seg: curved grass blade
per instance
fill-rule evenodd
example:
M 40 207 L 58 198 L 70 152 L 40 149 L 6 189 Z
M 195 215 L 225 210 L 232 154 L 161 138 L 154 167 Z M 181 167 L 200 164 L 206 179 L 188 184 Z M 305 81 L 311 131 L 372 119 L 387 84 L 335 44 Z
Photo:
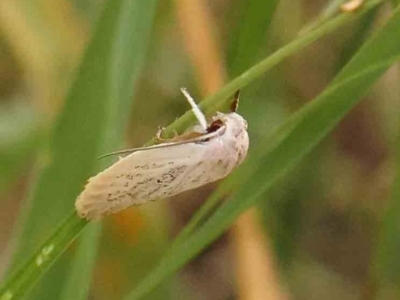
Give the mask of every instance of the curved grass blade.
M 144 62 L 152 24 L 158 0 L 151 0 L 143 3 L 139 0 L 123 0 L 118 9 L 112 7 L 108 9 L 116 12 L 117 16 L 111 27 L 112 31 L 108 37 L 109 41 L 101 41 L 110 44 L 109 54 L 110 58 L 108 78 L 110 87 L 106 103 L 107 119 L 105 119 L 104 136 L 100 148 L 100 153 L 104 153 L 122 143 L 122 139 L 129 117 L 135 85 Z M 97 251 L 98 239 L 100 235 L 97 224 L 90 224 L 80 239 L 74 263 L 70 268 L 69 275 L 64 285 L 60 299 L 87 299 L 91 279 L 91 275 L 94 265 Z M 99 169 L 105 168 L 101 163 Z
M 281 48 L 268 57 L 241 74 L 235 78 L 214 94 L 203 100 L 200 104 L 201 109 L 208 115 L 219 110 L 229 109 L 230 102 L 228 100 L 236 91 L 241 89 L 270 69 L 274 67 L 283 60 L 296 53 L 301 49 L 332 32 L 338 28 L 355 20 L 362 16 L 373 8 L 386 0 L 371 0 L 355 12 L 345 14 L 341 14 L 331 20 L 299 37 L 287 45 Z M 193 120 L 192 112 L 188 111 L 164 131 L 167 136 L 171 136 L 177 128 L 187 128 Z
M 255 165 L 254 162 L 249 162 L 241 168 L 240 173 L 236 172 L 222 184 L 224 190 L 238 186 L 243 186 L 247 189 L 241 189 L 230 198 L 214 215 L 209 218 L 201 228 L 184 242 L 175 246 L 173 251 L 169 252 L 158 265 L 126 299 L 132 300 L 139 299 L 148 293 L 165 279 L 180 268 L 214 240 L 230 226 L 240 214 L 257 202 L 269 189 L 274 184 L 296 165 L 326 134 L 332 128 L 334 124 L 340 121 L 340 117 L 333 118 L 329 129 L 325 128 L 315 136 L 316 140 L 300 151 L 297 142 L 304 143 L 308 135 L 301 130 L 315 130 L 315 124 L 308 122 L 304 123 L 300 114 L 294 114 L 266 143 L 274 144 L 271 151 L 267 149 L 268 155 L 257 162 L 264 167 L 256 172 L 251 172 L 250 164 Z M 377 73 L 382 73 L 394 63 L 400 59 L 400 55 L 389 60 L 336 85 L 325 91 L 324 98 L 329 97 L 335 99 L 346 96 L 346 93 L 341 91 L 366 82 L 370 83 Z M 213 202 L 225 194 L 219 189 L 207 201 Z M 320 111 L 322 117 L 332 117 L 332 113 L 328 107 Z M 319 112 L 309 106 L 304 107 L 313 111 L 312 116 L 316 116 Z M 294 156 L 290 160 L 286 160 L 286 156 Z M 285 158 L 281 158 L 281 153 L 290 153 L 284 154 Z M 249 178 L 244 183 L 242 178 Z M 296 141 L 298 135 L 301 141 Z M 311 117 L 308 117 L 306 121 L 310 121 Z
M 231 47 L 231 68 L 230 75 L 236 75 L 246 70 L 247 67 L 252 65 L 254 59 L 259 53 L 264 43 L 264 37 L 270 26 L 275 9 L 279 1 L 275 0 L 271 1 L 267 4 L 262 1 L 255 0 L 245 1 L 239 4 L 240 8 L 239 11 L 243 11 L 242 17 L 237 21 L 239 25 L 235 33 Z M 214 198 L 216 201 L 208 201 L 201 206 L 194 216 L 174 240 L 168 251 L 170 252 L 188 236 L 218 205 L 218 198 Z M 237 11 L 237 6 L 233 8 Z M 230 193 L 227 190 L 227 195 Z
M 388 23 L 364 46 L 324 92 L 312 102 L 304 107 L 296 113 L 264 144 L 269 146 L 260 147 L 253 159 L 259 167 L 253 172 L 251 162 L 246 164 L 239 172 L 235 172 L 228 180 L 231 186 L 240 186 L 239 190 L 211 216 L 201 228 L 162 260 L 159 264 L 126 299 L 140 299 L 166 278 L 185 264 L 227 229 L 240 214 L 257 202 L 272 185 L 297 164 L 340 120 L 358 101 L 371 85 L 377 79 L 395 62 L 400 58 L 400 48 L 396 42 L 397 33 L 400 29 L 400 9 L 397 9 Z M 219 196 L 219 190 L 217 196 L 213 195 L 212 198 Z
M 199 210 L 174 240 L 167 253 L 173 252 L 176 247 L 192 232 L 193 232 L 198 225 L 218 206 L 221 199 L 229 195 L 232 187 L 228 178 L 225 182 L 227 182 L 225 190 L 223 187 L 226 185 L 220 185 L 220 190 L 201 206 Z M 262 37 L 255 34 L 251 36 L 244 34 L 241 35 L 240 43 L 236 42 L 234 45 L 240 48 L 246 48 L 249 52 L 248 54 L 236 58 L 233 63 L 233 70 L 240 70 L 255 56 L 258 48 L 255 45 L 261 46 Z M 238 30 L 250 30 L 246 27 L 252 28 L 256 25 L 259 26 L 260 20 L 254 20 L 250 18 L 246 22 L 241 20 L 240 23 L 246 23 Z M 376 7 L 363 16 L 362 19 L 370 20 L 371 14 L 375 14 L 377 10 Z M 253 7 L 247 9 L 250 11 L 256 10 L 260 7 L 251 2 L 246 4 Z M 275 8 L 276 4 L 271 2 L 270 5 L 270 9 Z M 245 47 L 250 43 L 254 46 L 250 48 L 250 50 Z M 264 28 L 258 33 L 263 35 L 266 30 Z M 269 25 L 268 20 L 263 20 L 264 25 Z M 244 16 L 250 15 L 249 11 Z M 340 3 L 336 3 L 337 9 Z M 268 14 L 272 16 L 272 10 Z M 254 21 L 254 24 L 248 24 Z M 271 57 L 266 58 L 271 60 Z M 259 3 L 255 1 L 257 5 Z M 331 5 L 335 5 L 332 2 Z
M 85 220 L 77 218 L 75 213 L 74 213 L 64 221 L 49 239 L 49 243 L 44 243 L 39 250 L 34 252 L 30 259 L 26 263 L 23 268 L 18 269 L 9 279 L 0 290 L 0 299 L 20 299 L 34 284 L 38 279 L 54 262 L 74 240 L 77 236 L 76 232 L 80 232 L 87 223 Z

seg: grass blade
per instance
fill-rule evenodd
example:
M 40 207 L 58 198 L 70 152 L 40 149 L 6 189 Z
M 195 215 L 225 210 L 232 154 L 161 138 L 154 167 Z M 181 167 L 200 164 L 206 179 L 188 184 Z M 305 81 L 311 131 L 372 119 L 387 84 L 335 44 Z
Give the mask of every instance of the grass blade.
M 116 148 L 122 141 L 122 133 L 127 125 L 135 84 L 138 78 L 145 59 L 145 55 L 150 34 L 151 25 L 153 22 L 157 0 L 148 1 L 144 4 L 137 0 L 126 0 L 121 2 L 119 10 L 117 10 L 118 16 L 113 24 L 112 33 L 109 37 L 110 51 L 109 55 L 111 56 L 109 77 L 110 87 L 110 92 L 106 99 L 108 117 L 105 121 L 104 135 L 102 145 L 100 145 L 101 152 L 104 153 Z M 70 269 L 69 275 L 63 289 L 63 293 L 61 299 L 87 299 L 87 295 L 89 291 L 92 270 L 94 266 L 97 250 L 98 243 L 97 242 L 100 235 L 99 225 L 95 224 L 91 224 L 80 238 L 79 245 L 73 265 L 69 267 Z
M 237 30 L 239 38 L 234 37 L 231 46 L 232 50 L 231 75 L 239 74 L 252 64 L 259 53 L 264 43 L 264 37 L 269 28 L 272 18 L 274 12 L 278 2 L 277 0 L 272 1 L 265 7 L 266 4 L 263 1 L 255 0 L 240 3 L 241 8 L 240 11 L 244 10 L 243 17 L 237 21 L 239 25 Z M 188 236 L 218 205 L 218 198 L 214 198 L 216 201 L 208 201 L 203 205 L 199 209 L 194 216 L 174 240 L 173 244 L 168 251 L 170 252 Z
M 230 59 L 230 76 L 237 76 L 253 64 L 254 64 L 259 56 L 262 44 L 264 43 L 265 35 L 270 26 L 275 9 L 279 1 L 275 0 L 269 1 L 252 0 L 250 1 L 243 1 L 239 4 L 245 7 L 235 8 L 235 11 L 240 11 L 242 16 L 237 23 L 237 30 L 232 31 L 236 34 L 232 38 L 232 45 L 230 45 L 231 50 Z
M 370 2 L 361 9 L 352 14 L 341 15 L 317 29 L 306 34 L 280 50 L 268 58 L 241 75 L 214 95 L 206 99 L 202 105 L 209 112 L 228 104 L 227 98 L 231 95 L 238 89 L 243 87 L 254 80 L 286 58 L 295 53 L 314 41 L 326 35 L 341 26 L 348 23 L 382 2 L 384 0 L 377 0 Z M 18 287 L 33 284 L 31 279 L 25 280 L 25 274 L 24 270 L 28 270 L 32 267 L 36 273 L 34 274 L 33 279 L 37 279 L 79 233 L 85 225 L 84 223 L 74 223 L 78 221 L 75 217 L 70 217 L 67 221 L 56 233 L 49 241 L 51 244 L 55 237 L 62 236 L 57 241 L 58 243 L 50 255 L 46 257 L 45 265 L 42 265 L 43 269 L 38 269 L 35 263 L 35 257 L 48 248 L 42 248 L 38 251 L 24 268 L 7 282 L 0 291 L 0 296 L 12 294 L 19 290 Z M 169 132 L 172 133 L 174 129 L 181 130 L 185 128 L 192 122 L 193 118 L 192 113 L 188 112 L 168 128 Z M 77 145 L 68 140 L 64 144 L 62 138 L 62 132 L 66 128 L 61 128 L 58 132 L 61 136 L 60 146 L 71 145 L 76 146 L 83 153 L 87 153 L 88 149 L 82 149 L 81 145 Z M 93 96 L 100 96 L 104 93 L 103 86 L 100 86 L 100 91 L 94 90 L 89 90 L 83 95 L 91 100 Z M 84 124 L 83 129 L 88 130 L 87 117 L 86 112 L 77 111 L 84 123 L 79 125 L 80 129 Z M 94 75 L 98 72 L 102 73 L 105 71 L 99 66 L 94 67 Z M 82 163 L 85 166 L 89 164 L 83 157 L 78 163 Z M 80 152 L 73 148 L 71 153 L 78 155 Z M 88 155 L 87 160 L 93 159 L 93 155 Z M 47 246 L 49 242 L 44 242 L 43 247 Z M 75 191 L 72 200 L 79 191 Z M 92 147 L 88 150 L 94 152 Z M 59 158 L 59 164 L 62 161 L 60 157 Z M 71 163 L 71 158 L 67 163 Z M 91 103 L 92 106 L 97 103 Z M 73 126 L 75 124 L 67 124 Z M 89 175 L 85 175 L 85 179 Z M 70 198 L 66 200 L 72 201 Z M 93 137 L 87 136 L 91 139 Z M 51 180 L 51 178 L 46 179 Z
M 397 9 L 388 23 L 364 46 L 324 92 L 319 97 L 296 113 L 278 130 L 268 140 L 257 152 L 247 165 L 233 175 L 229 180 L 232 187 L 237 186 L 241 187 L 201 228 L 161 261 L 158 265 L 126 299 L 140 299 L 166 278 L 185 264 L 222 233 L 238 216 L 252 205 L 278 180 L 298 163 L 340 120 L 358 101 L 376 79 L 386 71 L 389 66 L 399 59 L 400 53 L 400 48 L 396 42 L 397 33 L 400 28 L 400 9 Z M 251 160 L 257 163 L 258 167 L 255 172 L 250 171 Z
M 97 27 L 92 41 L 88 48 L 79 72 L 70 92 L 53 134 L 48 152 L 51 157 L 45 165 L 36 185 L 33 198 L 26 219 L 15 261 L 25 260 L 43 242 L 43 238 L 51 233 L 52 229 L 65 218 L 65 212 L 73 210 L 73 204 L 85 181 L 99 167 L 96 158 L 100 154 L 116 148 L 121 142 L 121 137 L 126 125 L 130 108 L 134 84 L 137 78 L 145 56 L 147 43 L 157 0 L 148 1 L 144 4 L 138 0 L 108 1 Z M 77 218 L 74 211 L 64 224 L 28 263 L 28 264 L 6 283 L 7 294 L 16 297 L 25 293 L 73 240 L 87 223 Z M 83 256 L 84 260 L 76 259 L 74 263 L 67 287 L 71 287 L 71 282 L 79 281 L 80 285 L 74 285 L 76 289 L 83 289 L 87 291 L 90 280 L 89 271 L 95 258 L 96 238 L 98 229 L 93 228 L 92 242 L 82 241 L 80 251 L 92 253 L 91 257 Z M 36 294 L 38 298 L 59 298 L 68 270 L 64 265 L 63 271 L 59 272 L 54 271 L 57 276 L 49 276 Z M 43 212 L 50 212 L 43 219 Z M 69 293 L 76 295 L 73 291 L 68 291 L 66 298 Z M 83 292 L 79 297 L 86 298 Z
M 350 14 L 341 14 L 317 28 L 301 36 L 272 54 L 267 58 L 252 67 L 231 81 L 216 93 L 208 97 L 201 102 L 200 106 L 206 114 L 211 114 L 219 110 L 229 109 L 230 102 L 229 99 L 238 89 L 241 89 L 260 76 L 277 65 L 285 59 L 298 52 L 305 47 L 340 27 L 353 21 L 362 16 L 373 8 L 385 1 L 383 0 L 374 0 L 368 2 L 356 11 Z M 172 137 L 174 130 L 187 128 L 194 121 L 192 113 L 189 111 L 166 129 L 165 134 Z

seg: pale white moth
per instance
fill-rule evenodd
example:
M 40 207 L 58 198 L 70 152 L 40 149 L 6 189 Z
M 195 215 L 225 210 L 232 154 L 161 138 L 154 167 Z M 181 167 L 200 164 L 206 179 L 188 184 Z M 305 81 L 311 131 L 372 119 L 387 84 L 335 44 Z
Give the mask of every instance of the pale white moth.
M 83 191 L 78 197 L 75 204 L 78 215 L 83 218 L 90 219 L 98 219 L 103 216 L 120 211 L 130 206 L 144 203 L 156 199 L 167 198 L 185 191 L 196 188 L 223 178 L 242 162 L 247 154 L 249 143 L 247 128 L 247 123 L 243 117 L 236 113 L 240 93 L 236 93 L 230 113 L 224 114 L 219 112 L 207 123 L 206 118 L 187 91 L 182 88 L 182 92 L 190 104 L 193 112 L 199 123 L 183 134 L 169 140 L 161 140 L 161 132 L 159 129 L 157 136 L 162 143 L 151 146 L 115 152 L 108 155 L 129 154 L 95 176 L 89 179 Z

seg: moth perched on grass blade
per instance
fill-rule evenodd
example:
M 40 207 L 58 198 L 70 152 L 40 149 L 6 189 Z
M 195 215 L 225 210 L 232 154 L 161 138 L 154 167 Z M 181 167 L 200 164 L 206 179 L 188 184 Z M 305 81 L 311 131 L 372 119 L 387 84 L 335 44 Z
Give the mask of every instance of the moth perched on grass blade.
M 237 165 L 241 164 L 247 154 L 249 143 L 247 124 L 243 117 L 236 113 L 240 93 L 236 93 L 232 106 L 232 112 L 225 114 L 219 112 L 207 123 L 205 116 L 185 89 L 181 89 L 190 104 L 199 123 L 185 133 L 162 143 L 152 146 L 115 152 L 110 155 L 131 153 L 110 167 L 89 179 L 83 191 L 76 200 L 75 206 L 79 216 L 89 219 L 97 219 L 103 216 L 120 211 L 132 205 L 138 205 L 155 199 L 166 198 L 226 177 Z

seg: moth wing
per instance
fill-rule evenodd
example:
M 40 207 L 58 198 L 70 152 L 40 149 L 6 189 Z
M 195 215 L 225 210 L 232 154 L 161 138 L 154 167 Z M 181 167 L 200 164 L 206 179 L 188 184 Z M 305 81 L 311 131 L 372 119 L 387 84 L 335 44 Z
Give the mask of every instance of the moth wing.
M 84 190 L 79 196 L 75 205 L 80 216 L 90 219 L 95 219 L 110 213 L 116 212 L 132 205 L 136 205 L 162 197 L 165 198 L 176 194 L 191 187 L 184 183 L 187 176 L 195 170 L 207 156 L 208 147 L 201 143 L 191 143 L 187 144 L 180 144 L 166 148 L 157 148 L 140 151 L 135 152 L 121 159 L 110 167 L 91 178 L 89 180 Z M 202 185 L 201 182 L 197 185 Z

